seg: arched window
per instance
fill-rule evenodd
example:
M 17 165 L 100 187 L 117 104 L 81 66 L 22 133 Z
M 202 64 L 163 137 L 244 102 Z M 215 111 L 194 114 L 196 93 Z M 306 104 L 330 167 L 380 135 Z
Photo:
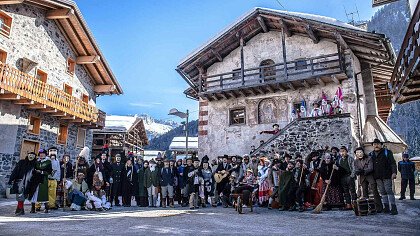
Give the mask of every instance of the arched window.
M 260 64 L 260 77 L 265 81 L 275 80 L 276 71 L 275 70 L 275 66 L 272 66 L 276 63 L 274 61 L 270 59 L 265 59 L 267 60 L 263 60 Z
M 278 113 L 276 104 L 274 100 L 270 98 L 268 98 L 260 101 L 258 105 L 258 118 L 259 124 L 263 124 L 274 123 L 278 122 L 277 120 L 278 114 L 276 113 Z

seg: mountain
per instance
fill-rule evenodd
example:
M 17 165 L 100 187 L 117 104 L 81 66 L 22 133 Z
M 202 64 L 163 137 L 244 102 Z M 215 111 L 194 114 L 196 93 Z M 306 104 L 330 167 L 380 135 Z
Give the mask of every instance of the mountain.
M 398 1 L 386 5 L 375 13 L 371 20 L 368 23 L 368 31 L 374 31 L 378 33 L 382 33 L 389 37 L 392 43 L 394 49 L 398 55 L 402 42 L 405 36 L 410 18 L 410 14 L 407 1 Z M 420 113 L 420 101 L 414 101 L 404 104 L 397 104 L 388 120 L 388 123 L 393 130 L 405 140 L 409 147 L 408 152 L 411 157 L 416 156 L 420 156 L 420 121 L 419 117 Z
M 179 126 L 179 123 L 176 122 L 171 120 L 163 120 L 155 119 L 152 117 L 146 114 L 137 115 L 143 120 L 143 122 L 146 130 L 146 134 L 147 134 L 149 140 L 151 140 L 165 134 L 175 128 Z
M 181 125 L 177 127 L 162 135 L 151 140 L 149 145 L 145 149 L 152 150 L 168 150 L 173 138 L 177 136 L 185 136 L 184 126 L 182 125 Z M 193 136 L 197 137 L 198 135 L 198 120 L 195 120 L 188 123 L 188 132 L 189 136 Z

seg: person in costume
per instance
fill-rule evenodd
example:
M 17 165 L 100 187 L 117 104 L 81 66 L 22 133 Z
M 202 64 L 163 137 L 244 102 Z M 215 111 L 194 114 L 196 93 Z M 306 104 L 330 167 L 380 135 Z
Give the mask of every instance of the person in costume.
M 323 91 L 322 93 L 322 97 L 321 104 L 322 115 L 329 115 L 333 114 L 333 112 L 331 106 L 328 102 L 328 100 L 326 95 Z
M 341 87 L 338 87 L 338 88 L 333 98 L 333 100 L 331 104 L 331 107 L 333 114 L 339 114 L 343 113 L 343 95 Z
M 313 108 L 310 115 L 312 117 L 318 117 L 323 116 L 323 112 L 321 108 L 320 109 L 319 104 L 318 102 L 314 102 L 313 104 Z
M 28 197 L 32 197 L 34 193 L 33 183 L 32 179 L 32 175 L 36 162 L 36 155 L 34 152 L 30 152 L 26 157 L 18 162 L 14 168 L 9 178 L 8 184 L 12 186 L 11 189 L 11 193 L 15 193 L 16 197 L 17 205 L 15 213 L 16 216 L 20 215 L 24 215 L 24 202 Z
M 203 176 L 200 168 L 200 162 L 198 158 L 194 158 L 192 167 L 188 168 L 187 177 L 188 177 L 187 181 L 189 193 L 189 205 L 190 209 L 198 208 L 198 200 L 200 192 L 200 186 L 202 183 L 201 184 L 200 177 L 202 180 Z
M 222 161 L 223 162 L 219 164 L 216 170 L 217 175 L 218 174 L 222 174 L 228 172 L 232 169 L 232 167 L 228 162 L 228 155 L 224 155 Z M 215 197 L 216 197 L 215 201 L 218 202 L 219 200 L 220 193 L 222 193 L 225 188 L 225 186 L 229 180 L 229 179 L 230 178 L 226 177 L 223 179 L 218 183 L 216 183 L 216 192 Z M 229 176 L 230 176 L 230 174 L 226 175 Z
M 304 212 L 304 197 L 306 192 L 309 185 L 309 173 L 310 173 L 306 166 L 303 162 L 303 160 L 297 160 L 295 165 L 294 172 L 294 182 L 295 186 L 291 188 L 295 190 L 295 205 L 290 209 L 288 210 L 295 210 L 298 206 L 299 212 Z
M 303 118 L 307 117 L 306 105 L 306 101 L 304 100 L 302 100 L 300 108 L 298 115 L 298 118 Z
M 56 201 L 56 205 L 59 207 L 64 207 L 64 203 L 65 191 L 65 184 L 66 184 L 65 180 L 69 180 L 73 179 L 74 174 L 72 165 L 70 162 L 70 158 L 69 154 L 64 154 L 60 162 L 60 181 L 57 186 Z
M 124 207 L 130 207 L 131 205 L 131 200 L 134 195 L 134 187 L 136 182 L 137 174 L 134 170 L 134 167 L 131 159 L 127 159 L 121 175 L 122 181 L 121 180 L 122 188 L 122 202 Z
M 281 173 L 279 179 L 280 177 L 278 192 L 279 199 L 279 203 L 281 206 L 278 211 L 282 211 L 287 210 L 294 205 L 295 199 L 295 191 L 294 187 L 295 183 L 294 174 L 294 167 L 295 165 L 293 161 L 290 161 L 287 166 L 286 170 Z
M 102 176 L 104 179 L 104 184 L 107 186 L 109 186 L 109 178 L 108 173 L 103 164 L 101 158 L 101 156 L 96 156 L 93 163 L 92 164 L 87 171 L 87 177 L 86 179 L 90 189 L 93 183 L 93 176 L 95 172 L 101 172 Z
M 48 200 L 49 208 L 50 209 L 58 209 L 58 206 L 56 205 L 57 193 L 57 188 L 59 181 L 60 183 L 61 171 L 60 164 L 57 158 L 58 151 L 56 147 L 53 147 L 49 148 L 48 153 L 51 163 L 52 169 L 52 173 L 48 177 L 48 194 L 49 202 Z M 59 194 L 61 194 L 61 185 L 59 189 Z
M 331 147 L 331 151 L 330 155 L 331 155 L 333 161 L 336 162 L 338 161 L 339 157 L 339 149 L 336 147 Z
M 36 163 L 34 170 L 34 181 L 37 186 L 36 190 L 31 200 L 31 213 L 35 213 L 35 203 L 39 203 L 37 210 L 40 210 L 40 204 L 44 203 L 44 208 L 45 206 L 44 212 L 47 213 L 49 212 L 49 206 L 48 202 L 49 198 L 48 195 L 49 191 L 48 184 L 48 177 L 52 172 L 52 167 L 50 159 L 47 155 L 47 151 L 41 148 L 38 155 L 39 157 Z
M 214 196 L 215 186 L 215 182 L 212 170 L 210 167 L 207 159 L 204 159 L 202 162 L 202 172 L 204 183 L 204 197 L 203 206 L 208 203 L 208 198 L 210 197 L 212 206 L 215 207 L 217 206 Z
M 259 187 L 258 191 L 259 205 L 264 207 L 269 205 L 268 204 L 268 203 L 270 195 L 270 190 L 271 188 L 269 180 L 267 179 L 268 175 L 268 171 L 270 164 L 271 164 L 269 160 L 264 157 L 263 157 L 261 158 L 260 159 L 260 164 L 258 167 L 258 179 Z
M 355 186 L 355 175 L 354 162 L 354 158 L 348 155 L 347 147 L 342 146 L 340 149 L 340 157 L 338 161 L 338 165 L 339 169 L 341 186 L 343 190 L 345 203 L 345 210 L 350 210 L 355 208 L 355 202 L 357 198 Z
M 277 194 L 278 194 L 279 181 L 279 177 L 281 172 L 280 166 L 281 168 L 281 164 L 280 160 L 276 159 L 274 159 L 269 169 L 269 179 L 272 183 L 273 188 L 272 193 L 269 199 L 268 208 L 268 209 L 272 209 L 272 204 L 274 200 L 278 198 Z
M 411 161 L 410 161 L 408 153 L 404 153 L 402 156 L 402 160 L 398 162 L 398 170 L 401 174 L 401 196 L 399 200 L 404 200 L 405 198 L 405 194 L 407 186 L 408 184 L 409 186 L 410 200 L 415 200 L 414 193 L 415 195 L 415 180 L 414 173 L 416 169 L 415 167 L 415 163 Z
M 147 160 L 143 161 L 141 160 L 143 159 L 139 159 L 139 162 L 143 162 L 140 164 L 138 164 L 138 171 L 137 175 L 138 179 L 137 184 L 138 182 L 138 196 L 137 205 L 141 207 L 147 207 L 148 205 L 148 196 L 147 189 L 145 186 L 145 181 L 144 183 L 145 175 L 145 171 L 148 167 L 149 166 L 149 162 Z
M 178 203 L 178 205 L 182 205 L 184 189 L 185 187 L 184 177 L 183 176 L 184 166 L 182 162 L 182 159 L 178 159 L 176 163 L 176 174 L 177 184 L 175 190 L 175 199 Z
M 396 179 L 397 173 L 397 167 L 392 151 L 387 149 L 383 147 L 383 143 L 378 139 L 374 139 L 373 143 L 372 143 L 374 150 L 368 154 L 373 160 L 374 177 L 378 187 L 380 194 L 382 198 L 383 206 L 383 213 L 389 213 L 392 215 L 397 215 L 398 213 L 397 208 L 395 202 L 395 196 L 392 185 L 393 180 Z M 389 208 L 391 204 L 391 209 Z
M 278 124 L 275 124 L 271 127 L 273 127 L 273 130 L 267 131 L 262 131 L 258 134 L 270 134 L 275 135 L 279 133 L 280 131 L 279 125 Z
M 173 198 L 174 196 L 174 184 L 175 174 L 174 169 L 170 167 L 170 163 L 168 159 L 163 160 L 164 165 L 162 169 L 161 168 L 160 179 L 160 183 L 162 194 L 162 200 L 161 198 L 163 208 L 166 208 L 167 202 L 167 197 L 169 197 L 169 205 L 172 209 L 174 206 Z
M 309 162 L 310 163 L 306 165 L 309 167 L 310 177 L 309 176 L 310 182 L 310 187 L 307 192 L 306 197 L 306 202 L 308 202 L 308 207 L 318 205 L 320 202 L 322 194 L 322 188 L 323 184 L 321 179 L 319 170 L 321 166 L 322 161 L 322 157 L 324 150 L 318 150 L 311 152 L 308 156 L 307 163 Z
M 330 210 L 333 208 L 342 208 L 344 204 L 343 192 L 341 188 L 340 181 L 340 174 L 338 171 L 338 167 L 335 163 L 333 157 L 328 153 L 324 153 L 324 161 L 321 165 L 320 170 L 320 174 L 323 181 L 323 186 L 322 193 L 325 193 L 326 187 L 329 182 L 328 192 L 327 190 L 324 206 L 326 210 Z M 334 168 L 334 172 L 332 176 L 330 175 Z
M 254 186 L 256 183 L 256 179 L 253 174 L 252 170 L 248 169 L 245 174 L 244 178 L 237 184 L 235 182 L 235 187 L 232 192 L 235 193 L 244 195 L 243 196 L 243 207 L 247 207 L 250 200 L 251 195 L 254 190 Z
M 160 179 L 160 174 L 159 170 L 156 165 L 156 163 L 153 159 L 149 162 L 150 166 L 149 167 L 145 169 L 145 173 L 144 184 L 147 189 L 148 193 L 149 207 L 156 207 L 156 203 L 158 194 L 157 190 L 158 190 Z
M 67 184 L 69 181 L 72 185 L 65 184 L 68 189 L 68 199 L 70 204 L 70 209 L 74 211 L 79 211 L 84 207 L 87 200 L 86 196 L 85 195 L 89 189 L 87 184 L 85 180 L 84 179 L 85 177 L 83 173 L 78 173 L 77 178 L 72 180 L 73 181 L 67 180 Z
M 378 191 L 376 182 L 373 175 L 373 162 L 372 158 L 365 154 L 363 147 L 359 147 L 354 151 L 356 158 L 354 161 L 355 171 L 356 176 L 358 176 L 358 186 L 361 186 L 362 190 L 361 193 L 361 197 L 365 199 L 369 199 L 369 192 L 373 193 L 376 209 L 377 212 L 382 212 L 382 202 Z
M 191 157 L 189 155 L 186 159 L 186 164 L 184 168 L 183 169 L 183 175 L 182 173 L 183 178 L 184 186 L 185 184 L 183 191 L 182 207 L 184 207 L 188 206 L 189 200 L 189 189 L 188 178 L 188 174 L 190 171 L 190 169 L 193 169 L 193 162 Z
M 93 182 L 91 190 L 86 193 L 87 200 L 86 203 L 86 208 L 90 210 L 94 210 L 99 211 L 109 210 L 111 208 L 111 204 L 106 200 L 106 194 L 102 187 L 104 185 L 103 181 L 103 177 L 101 172 L 95 172 L 93 178 Z
M 105 183 L 104 189 L 107 194 L 107 197 L 110 198 L 110 183 L 109 183 L 112 171 L 112 166 L 110 162 L 109 163 L 108 158 L 109 160 L 107 152 L 104 152 L 104 150 L 101 154 L 101 161 L 103 168 L 103 172 L 102 172 L 104 177 Z
M 115 159 L 115 163 L 112 164 L 112 170 L 111 174 L 110 183 L 112 184 L 111 191 L 111 196 L 110 200 L 111 204 L 114 200 L 115 202 L 115 206 L 121 206 L 119 203 L 119 199 L 118 199 L 122 194 L 122 172 L 124 167 L 122 163 L 121 162 L 121 156 L 120 154 L 116 154 Z

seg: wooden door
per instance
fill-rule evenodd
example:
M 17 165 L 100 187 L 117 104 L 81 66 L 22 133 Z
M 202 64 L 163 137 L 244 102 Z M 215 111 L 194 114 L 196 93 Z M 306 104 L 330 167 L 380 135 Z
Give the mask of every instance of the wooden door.
M 20 155 L 20 159 L 25 159 L 25 158 L 29 152 L 33 152 L 37 153 L 39 149 L 39 143 L 37 142 L 27 140 L 23 140 Z

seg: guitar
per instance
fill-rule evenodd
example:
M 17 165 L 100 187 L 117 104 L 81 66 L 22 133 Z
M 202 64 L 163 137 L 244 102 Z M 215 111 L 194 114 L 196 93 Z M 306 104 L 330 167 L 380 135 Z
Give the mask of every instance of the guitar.
M 219 183 L 228 176 L 229 176 L 231 170 L 237 167 L 238 166 L 235 166 L 227 170 L 225 170 L 219 171 L 222 173 L 216 173 L 214 174 L 214 178 L 216 183 Z

